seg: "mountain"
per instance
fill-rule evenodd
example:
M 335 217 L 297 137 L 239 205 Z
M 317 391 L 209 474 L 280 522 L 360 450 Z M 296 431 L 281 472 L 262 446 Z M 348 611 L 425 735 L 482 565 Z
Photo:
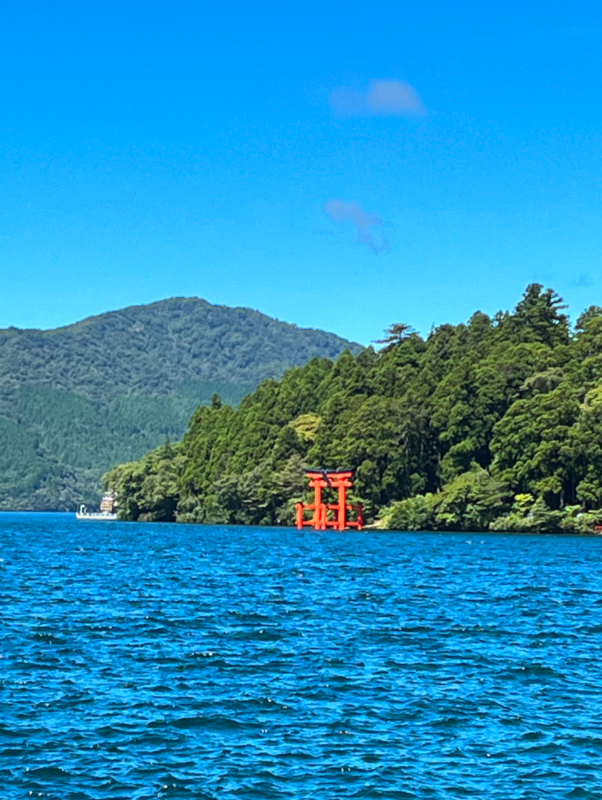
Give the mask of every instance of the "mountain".
M 315 358 L 305 366 L 289 370 L 281 381 L 266 381 L 235 410 L 223 404 L 197 408 L 181 444 L 165 444 L 136 462 L 117 466 L 105 479 L 117 493 L 121 516 L 126 519 L 221 523 L 240 524 L 294 524 L 296 500 L 310 500 L 304 466 L 356 469 L 352 501 L 363 501 L 367 521 L 391 528 L 454 530 L 594 533 L 595 525 L 602 526 L 602 307 L 591 306 L 571 329 L 562 301 L 554 291 L 533 283 L 512 312 L 500 312 L 492 318 L 478 311 L 464 324 L 438 326 L 424 340 L 406 324 L 391 325 L 383 349 L 341 354 L 336 362 Z
M 347 348 L 356 354 L 362 347 L 329 333 L 283 323 L 251 309 L 215 306 L 200 298 L 175 298 L 91 317 L 69 326 L 47 331 L 10 328 L 0 331 L 0 509 L 72 509 L 79 501 L 97 502 L 99 476 L 120 461 L 134 459 L 169 439 L 180 439 L 192 412 L 200 404 L 207 404 L 217 392 L 225 402 L 236 405 L 265 378 L 279 378 L 291 367 L 305 364 L 316 356 L 334 358 Z

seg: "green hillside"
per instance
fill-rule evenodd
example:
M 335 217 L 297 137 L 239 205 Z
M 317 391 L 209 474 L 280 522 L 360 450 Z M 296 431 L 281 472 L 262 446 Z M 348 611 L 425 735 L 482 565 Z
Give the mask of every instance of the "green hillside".
M 602 522 L 602 308 L 592 306 L 571 330 L 559 296 L 537 284 L 529 286 L 513 312 L 501 312 L 492 318 L 477 311 L 466 324 L 439 326 L 425 340 L 404 324 L 392 325 L 381 352 L 343 353 L 336 362 L 317 358 L 303 367 L 289 370 L 281 381 L 267 380 L 235 410 L 218 402 L 196 410 L 181 444 L 160 447 L 136 462 L 120 465 L 105 478 L 117 492 L 122 516 L 131 519 L 187 521 L 290 525 L 294 519 L 294 501 L 307 496 L 304 465 L 356 469 L 355 498 L 364 502 L 368 519 L 390 528 L 454 530 L 589 531 Z
M 361 348 L 334 335 L 283 323 L 249 309 L 215 306 L 196 298 L 177 298 L 107 313 L 63 328 L 48 331 L 9 329 L 0 331 L 0 509 L 69 509 L 81 502 L 97 502 L 101 474 L 121 461 L 135 459 L 168 439 L 181 439 L 194 409 L 217 393 L 234 407 L 265 378 L 280 378 L 289 367 L 305 364 L 315 356 L 337 357 L 347 346 L 357 353 Z

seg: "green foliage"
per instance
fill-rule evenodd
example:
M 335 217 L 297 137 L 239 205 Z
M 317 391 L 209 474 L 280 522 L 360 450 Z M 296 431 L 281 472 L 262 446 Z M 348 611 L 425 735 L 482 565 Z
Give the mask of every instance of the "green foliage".
M 383 352 L 391 350 L 414 332 L 410 325 L 403 323 L 393 323 L 385 332 L 385 338 L 375 343 L 384 345 Z
M 532 284 L 512 313 L 499 313 L 492 319 L 478 311 L 466 324 L 439 326 L 424 340 L 406 325 L 392 325 L 380 351 L 345 352 L 335 361 L 315 358 L 303 367 L 290 369 L 280 381 L 266 380 L 235 409 L 217 400 L 195 412 L 179 449 L 175 481 L 163 495 L 177 501 L 177 519 L 187 521 L 268 524 L 292 523 L 295 499 L 309 498 L 302 472 L 306 466 L 355 469 L 355 498 L 364 501 L 367 520 L 392 529 L 563 531 L 590 531 L 602 516 L 602 314 L 595 306 L 581 317 L 576 331 L 571 334 L 560 298 L 554 292 Z M 144 481 L 135 484 L 130 494 L 118 468 L 107 476 L 108 483 L 123 492 L 122 514 L 132 519 L 151 512 L 154 496 L 144 500 Z M 143 472 L 159 468 L 142 458 Z M 125 465 L 133 476 L 136 466 Z M 156 493 L 157 484 L 146 484 Z
M 544 290 L 540 284 L 531 284 L 518 304 L 513 315 L 506 320 L 506 324 L 510 332 L 520 340 L 527 342 L 540 342 L 551 347 L 569 343 L 569 328 L 567 316 L 561 312 L 566 307 L 560 297 L 551 289 Z
M 386 529 L 411 531 L 424 530 L 434 530 L 436 526 L 436 514 L 437 496 L 431 493 L 424 495 L 415 495 L 393 504 L 384 510 L 379 527 Z
M 547 393 L 534 395 L 527 399 L 517 400 L 494 428 L 491 449 L 496 457 L 495 468 L 501 478 L 508 483 L 515 492 L 530 492 L 541 496 L 552 507 L 557 508 L 575 500 L 575 483 L 574 454 L 571 439 L 572 431 L 580 416 L 577 388 L 567 382 Z
M 178 496 L 178 479 L 181 473 L 183 464 L 178 447 L 168 443 L 152 451 L 136 462 L 120 465 L 102 479 L 109 482 L 116 495 L 120 518 L 129 520 L 174 522 Z
M 0 510 L 22 510 L 51 507 L 57 510 L 66 510 L 74 507 L 79 502 L 89 502 L 95 498 L 97 490 L 97 480 L 86 471 L 73 469 L 67 470 L 46 455 L 36 433 L 5 417 L 0 417 Z
M 302 414 L 300 415 L 289 423 L 289 427 L 293 429 L 299 438 L 303 441 L 313 443 L 316 439 L 319 426 L 321 422 L 321 418 L 315 414 Z
M 479 467 L 471 471 L 457 476 L 438 493 L 414 496 L 394 504 L 386 510 L 381 521 L 381 527 L 390 529 L 413 530 L 427 529 L 438 530 L 487 530 L 493 522 L 509 505 L 509 493 L 507 487 Z
M 531 495 L 517 495 L 517 497 L 510 513 L 498 517 L 490 526 L 491 530 L 498 531 L 511 531 L 527 533 L 560 532 L 564 530 L 563 522 L 565 515 L 565 511 L 549 509 L 542 496 L 536 499 Z
M 336 357 L 347 346 L 357 353 L 361 348 L 333 335 L 282 323 L 251 310 L 213 306 L 202 300 L 177 298 L 146 306 L 134 307 L 88 319 L 74 325 L 52 331 L 8 329 L 0 332 L 0 412 L 11 424 L 0 425 L 0 460 L 5 453 L 4 475 L 0 479 L 0 508 L 73 509 L 79 502 L 98 503 L 100 475 L 118 462 L 136 460 L 168 439 L 181 440 L 191 416 L 199 405 L 236 405 L 265 378 L 278 378 L 291 366 L 307 363 L 314 356 Z

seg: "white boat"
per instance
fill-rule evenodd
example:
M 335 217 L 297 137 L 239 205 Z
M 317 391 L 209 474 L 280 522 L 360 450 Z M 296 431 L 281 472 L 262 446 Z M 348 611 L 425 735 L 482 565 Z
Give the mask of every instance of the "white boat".
M 76 520 L 103 521 L 115 521 L 119 518 L 115 510 L 116 506 L 115 496 L 111 493 L 107 491 L 104 495 L 100 505 L 100 511 L 96 512 L 88 512 L 84 504 L 81 505 L 76 513 Z
M 76 512 L 76 519 L 80 520 L 111 521 L 115 521 L 119 518 L 117 513 L 101 512 L 88 512 L 85 505 L 82 504 Z

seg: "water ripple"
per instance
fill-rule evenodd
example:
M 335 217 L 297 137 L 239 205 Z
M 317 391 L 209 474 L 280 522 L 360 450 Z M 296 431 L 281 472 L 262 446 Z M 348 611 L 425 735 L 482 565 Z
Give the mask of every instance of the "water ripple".
M 464 534 L 348 534 L 186 526 L 77 523 L 66 515 L 2 515 L 0 524 L 0 800 L 33 797 L 66 800 L 193 798 L 199 800 L 387 798 L 492 798 L 496 800 L 556 798 L 602 798 L 601 538 Z

